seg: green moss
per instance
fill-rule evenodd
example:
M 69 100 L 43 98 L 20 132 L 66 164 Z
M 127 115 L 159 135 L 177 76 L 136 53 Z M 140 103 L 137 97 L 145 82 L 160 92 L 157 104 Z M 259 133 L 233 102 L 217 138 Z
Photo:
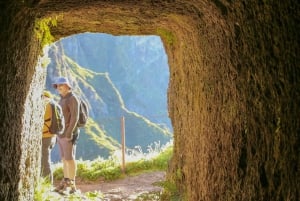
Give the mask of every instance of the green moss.
M 165 189 L 164 190 L 160 197 L 160 200 L 165 201 L 180 201 L 184 200 L 182 196 L 180 196 L 179 192 L 175 183 L 167 180 L 167 181 L 160 182 L 159 186 L 161 186 Z
M 166 43 L 170 45 L 174 45 L 176 41 L 176 37 L 175 36 L 171 31 L 161 28 L 157 28 L 156 33 L 163 38 L 163 39 Z
M 44 18 L 36 20 L 35 25 L 35 34 L 38 39 L 41 43 L 42 48 L 46 45 L 50 44 L 54 42 L 54 38 L 51 34 L 51 27 L 53 27 L 57 26 L 57 21 L 60 16 L 54 16 L 56 17 L 52 17 Z
M 41 66 L 45 68 L 46 68 L 51 61 L 48 57 L 44 58 L 42 60 Z

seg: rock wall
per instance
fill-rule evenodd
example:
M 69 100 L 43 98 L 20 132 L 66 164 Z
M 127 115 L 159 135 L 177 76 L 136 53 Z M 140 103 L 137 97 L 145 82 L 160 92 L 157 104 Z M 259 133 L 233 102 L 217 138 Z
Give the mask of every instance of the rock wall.
M 245 1 L 223 4 L 219 1 L 215 1 L 215 5 L 220 8 L 221 14 L 211 12 L 202 16 L 203 23 L 198 21 L 198 43 L 200 51 L 193 47 L 187 47 L 184 51 L 184 63 L 179 65 L 181 68 L 173 68 L 170 91 L 170 111 L 175 133 L 175 155 L 173 160 L 169 177 L 175 181 L 184 199 L 189 200 L 296 200 L 299 193 L 299 150 L 299 119 L 297 118 L 299 97 L 299 82 L 296 77 L 300 73 L 295 53 L 300 49 L 295 42 L 299 40 L 296 22 L 297 15 L 295 5 L 277 3 L 271 4 Z
M 50 40 L 46 26 L 35 23 L 41 19 L 55 20 L 48 24 L 55 39 L 83 32 L 99 32 L 120 35 L 130 35 L 153 34 L 161 36 L 167 52 L 170 66 L 170 82 L 168 94 L 170 115 L 174 129 L 174 154 L 168 173 L 168 179 L 176 184 L 181 200 L 295 200 L 299 194 L 299 149 L 300 141 L 299 108 L 300 96 L 299 91 L 300 81 L 296 77 L 300 74 L 298 54 L 299 50 L 299 5 L 293 0 L 273 2 L 268 1 L 194 0 L 171 1 L 135 0 L 120 1 L 39 0 L 33 1 L 12 1 L 8 3 L 0 3 L 3 10 L 0 15 L 1 31 L 0 35 L 1 53 L 0 57 L 1 65 L 0 70 L 1 103 L 5 106 L 0 108 L 1 121 L 0 196 L 1 200 L 33 200 L 33 189 L 38 176 L 39 152 L 39 135 L 41 109 L 40 98 L 44 82 L 44 71 L 38 59 L 44 39 Z M 41 37 L 37 37 L 37 33 L 46 33 Z
M 0 39 L 0 59 L 1 63 L 0 72 L 0 99 L 1 104 L 0 111 L 1 118 L 0 129 L 0 145 L 0 165 L 0 200 L 33 200 L 34 189 L 39 173 L 40 150 L 42 118 L 42 108 L 41 97 L 45 68 L 43 69 L 37 65 L 37 56 L 40 50 L 37 46 L 38 42 L 33 34 L 34 16 L 29 8 L 23 8 L 14 2 L 11 2 L 1 6 L 0 23 L 1 30 Z

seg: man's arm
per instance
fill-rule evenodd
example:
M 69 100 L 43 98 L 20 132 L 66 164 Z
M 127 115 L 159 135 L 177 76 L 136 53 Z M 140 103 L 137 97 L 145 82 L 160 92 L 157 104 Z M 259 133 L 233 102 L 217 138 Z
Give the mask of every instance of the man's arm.
M 68 106 L 70 113 L 70 120 L 68 125 L 66 129 L 66 137 L 71 138 L 72 138 L 72 134 L 75 129 L 76 128 L 79 117 L 79 103 L 77 99 L 73 96 L 69 98 L 68 102 Z

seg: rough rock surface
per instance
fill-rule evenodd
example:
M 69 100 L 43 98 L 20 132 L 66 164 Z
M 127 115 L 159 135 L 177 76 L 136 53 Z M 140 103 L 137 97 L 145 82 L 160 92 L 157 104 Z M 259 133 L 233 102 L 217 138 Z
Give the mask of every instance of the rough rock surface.
M 169 111 L 174 129 L 174 155 L 166 178 L 175 183 L 182 198 L 190 201 L 207 200 L 296 200 L 299 196 L 300 138 L 299 140 L 300 88 L 300 68 L 298 56 L 299 48 L 299 4 L 293 0 L 280 1 L 242 0 L 237 1 L 229 0 L 114 0 L 64 0 L 12 0 L 0 4 L 0 63 L 0 101 L 2 105 L 0 109 L 0 143 L 0 200 L 33 200 L 34 186 L 38 176 L 40 143 L 39 137 L 42 110 L 40 97 L 45 79 L 45 71 L 38 57 L 41 53 L 41 44 L 50 40 L 49 29 L 56 40 L 62 37 L 84 32 L 99 32 L 120 35 L 154 34 L 161 36 L 168 55 L 170 70 L 170 83 L 168 93 Z M 56 26 L 45 26 L 46 19 L 56 19 Z

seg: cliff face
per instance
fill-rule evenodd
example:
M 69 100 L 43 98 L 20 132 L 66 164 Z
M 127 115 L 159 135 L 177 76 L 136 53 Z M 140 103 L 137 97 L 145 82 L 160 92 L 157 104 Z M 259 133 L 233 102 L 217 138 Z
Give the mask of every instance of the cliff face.
M 41 37 L 37 37 L 37 33 L 47 33 L 47 27 L 37 21 L 41 19 L 57 18 L 57 26 L 51 27 L 51 34 L 57 39 L 74 34 L 88 31 L 124 35 L 135 35 L 144 34 L 159 35 L 163 40 L 168 57 L 170 69 L 170 81 L 168 93 L 168 107 L 174 130 L 174 156 L 168 172 L 168 179 L 174 181 L 184 200 L 295 200 L 299 193 L 299 167 L 300 127 L 299 122 L 300 82 L 297 77 L 300 73 L 299 60 L 297 56 L 299 49 L 299 4 L 291 0 L 270 3 L 270 1 L 189 0 L 183 1 L 88 1 L 71 0 L 63 1 L 12 1 L 8 3 L 1 3 L 0 25 L 1 65 L 0 70 L 1 102 L 1 143 L 0 194 L 1 200 L 32 200 L 34 183 L 37 177 L 39 150 L 37 137 L 41 123 L 40 95 L 45 82 L 44 69 L 37 64 L 41 46 L 41 38 L 50 38 L 45 34 Z

